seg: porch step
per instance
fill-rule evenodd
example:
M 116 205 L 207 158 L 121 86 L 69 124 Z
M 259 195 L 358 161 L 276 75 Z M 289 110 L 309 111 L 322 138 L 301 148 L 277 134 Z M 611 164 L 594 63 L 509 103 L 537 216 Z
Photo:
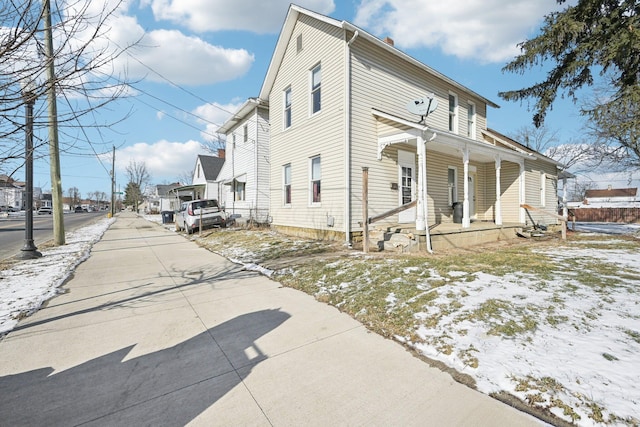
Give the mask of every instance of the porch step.
M 414 232 L 397 229 L 388 229 L 384 230 L 372 230 L 369 235 L 370 247 L 374 248 L 377 247 L 379 251 L 399 253 L 417 252 L 419 250 L 420 240 L 420 235 Z

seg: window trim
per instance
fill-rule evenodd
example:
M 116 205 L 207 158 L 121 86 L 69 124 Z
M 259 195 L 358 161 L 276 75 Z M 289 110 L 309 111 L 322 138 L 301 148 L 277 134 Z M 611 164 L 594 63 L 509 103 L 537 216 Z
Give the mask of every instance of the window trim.
M 309 70 L 309 88 L 310 98 L 309 96 L 310 104 L 310 116 L 320 113 L 322 110 L 322 70 L 321 63 L 318 63 Z M 319 82 L 317 86 L 314 86 L 314 74 L 319 70 Z M 318 109 L 314 110 L 316 105 L 315 101 L 316 93 L 318 96 Z
M 322 168 L 321 155 L 316 155 L 309 158 L 309 206 L 320 206 L 322 201 L 321 194 Z M 314 170 L 313 166 L 316 159 L 319 161 L 319 173 L 320 175 L 316 180 L 313 174 Z M 319 200 L 315 201 L 315 182 L 318 182 L 318 199 Z
M 284 89 L 283 94 L 283 129 L 289 129 L 292 125 L 292 89 L 290 85 Z M 287 98 L 289 102 L 287 105 Z
M 455 93 L 450 91 L 448 95 L 449 95 L 448 100 L 448 112 L 449 122 L 448 129 L 449 131 L 457 134 L 459 131 L 459 104 L 458 97 Z M 451 98 L 453 98 L 453 109 L 452 111 L 451 104 Z
M 283 191 L 282 196 L 283 194 L 283 199 L 282 199 L 284 207 L 291 207 L 292 203 L 292 188 L 291 181 L 292 179 L 291 174 L 292 168 L 291 163 L 286 163 L 288 164 L 283 165 L 283 169 L 282 175 L 283 185 L 282 189 Z M 287 168 L 289 172 L 289 182 L 287 182 Z M 288 188 L 288 200 L 287 202 L 287 186 Z

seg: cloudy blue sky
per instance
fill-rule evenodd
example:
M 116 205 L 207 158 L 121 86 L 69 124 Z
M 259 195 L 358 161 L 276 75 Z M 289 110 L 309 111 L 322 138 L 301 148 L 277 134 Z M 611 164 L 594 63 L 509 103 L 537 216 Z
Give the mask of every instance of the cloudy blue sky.
M 116 178 L 121 190 L 126 184 L 125 167 L 131 160 L 144 161 L 154 184 L 174 182 L 194 168 L 196 154 L 206 154 L 201 145 L 215 140 L 217 127 L 248 98 L 258 94 L 289 6 L 289 0 L 126 0 L 108 22 L 108 40 L 118 46 L 126 46 L 139 39 L 138 44 L 116 60 L 113 72 L 126 72 L 127 78 L 134 83 L 129 96 L 111 104 L 98 113 L 98 120 L 113 125 L 99 132 L 89 127 L 86 135 L 68 132 L 61 136 L 62 146 L 74 145 L 61 155 L 63 192 L 72 187 L 78 187 L 83 196 L 95 191 L 110 192 L 111 148 L 116 146 Z M 521 75 L 503 74 L 500 69 L 519 51 L 516 44 L 537 33 L 544 15 L 558 7 L 555 0 L 461 0 L 453 2 L 440 2 L 423 0 L 298 0 L 298 5 L 339 20 L 348 20 L 380 38 L 388 36 L 395 40 L 395 46 L 415 58 L 499 104 L 501 108 L 488 110 L 489 126 L 508 135 L 531 123 L 532 114 L 525 105 L 503 101 L 497 95 L 498 91 L 521 88 L 541 79 L 541 70 Z M 558 130 L 562 142 L 579 138 L 583 123 L 574 104 L 560 100 L 548 115 L 547 124 L 551 129 Z M 45 156 L 35 164 L 34 184 L 46 190 L 50 188 L 48 162 Z M 102 2 L 92 0 L 91 7 L 102 7 Z M 78 142 L 64 141 L 73 136 L 79 138 Z M 81 139 L 91 139 L 91 146 Z

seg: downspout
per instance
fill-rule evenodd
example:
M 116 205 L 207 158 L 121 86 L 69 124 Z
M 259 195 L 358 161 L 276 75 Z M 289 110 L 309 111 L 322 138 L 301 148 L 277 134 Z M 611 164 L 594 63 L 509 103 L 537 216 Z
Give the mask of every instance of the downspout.
M 254 142 L 255 149 L 254 170 L 254 182 L 256 183 L 255 188 L 255 197 L 254 210 L 255 208 L 254 216 L 255 216 L 254 220 L 258 223 L 258 208 L 259 210 L 258 201 L 258 197 L 259 193 L 258 188 L 258 184 L 260 181 L 258 175 L 259 170 L 258 165 L 259 153 L 258 155 L 259 145 L 258 143 L 259 139 L 259 118 L 258 116 L 259 112 L 258 108 L 258 104 L 256 104 L 254 112 L 256 119 L 255 137 Z M 246 191 L 246 182 L 245 184 L 245 193 Z
M 345 183 L 346 187 L 345 192 L 345 210 L 344 214 L 345 222 L 345 245 L 352 248 L 351 235 L 351 183 L 351 142 L 350 140 L 351 134 L 351 58 L 350 47 L 360 33 L 356 30 L 350 40 L 346 44 L 344 62 L 345 60 L 345 89 L 344 93 L 345 101 L 345 137 L 345 175 L 346 179 Z M 347 34 L 345 29 L 345 40 Z

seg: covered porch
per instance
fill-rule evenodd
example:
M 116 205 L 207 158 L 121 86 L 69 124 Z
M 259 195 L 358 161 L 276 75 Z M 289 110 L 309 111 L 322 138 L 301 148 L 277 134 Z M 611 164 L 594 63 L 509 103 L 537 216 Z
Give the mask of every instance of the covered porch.
M 417 156 L 416 162 L 417 176 L 412 184 L 411 199 L 416 201 L 415 214 L 409 221 L 400 221 L 400 229 L 407 229 L 409 234 L 424 235 L 424 248 L 428 251 L 441 247 L 456 247 L 492 240 L 516 237 L 514 229 L 525 223 L 525 210 L 519 207 L 525 200 L 524 176 L 525 172 L 525 159 L 532 159 L 532 154 L 507 149 L 452 133 L 433 129 L 423 124 L 409 121 L 374 109 L 373 114 L 378 122 L 378 161 L 388 152 L 401 145 L 403 150 L 412 146 Z M 454 222 L 453 210 L 456 205 L 462 205 L 462 219 Z

